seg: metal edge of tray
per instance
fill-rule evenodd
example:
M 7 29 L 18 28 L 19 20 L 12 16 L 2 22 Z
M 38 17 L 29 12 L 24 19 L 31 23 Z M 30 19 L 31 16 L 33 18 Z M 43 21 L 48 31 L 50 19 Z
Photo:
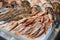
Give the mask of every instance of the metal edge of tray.
M 49 40 L 50 40 L 50 37 L 52 33 L 53 33 L 55 29 L 58 24 L 58 22 L 57 22 L 55 23 L 54 24 L 52 30 L 48 38 L 46 39 Z

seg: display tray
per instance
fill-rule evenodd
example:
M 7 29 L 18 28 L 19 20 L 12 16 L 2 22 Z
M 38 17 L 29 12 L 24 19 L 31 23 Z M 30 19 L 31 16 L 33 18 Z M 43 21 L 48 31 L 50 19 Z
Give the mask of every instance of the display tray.
M 8 32 L 5 30 L 1 28 L 0 29 L 0 36 L 1 36 L 6 39 L 9 40 L 31 40 L 31 39 L 23 37 L 24 36 L 16 36 L 10 32 Z M 56 23 L 54 23 L 52 28 L 49 28 L 46 33 L 47 34 L 44 34 L 39 37 L 34 39 L 35 40 L 47 40 L 50 36 L 51 34 L 54 30 L 56 26 Z M 8 9 L 4 8 L 3 11 L 1 8 L 0 12 L 6 11 Z M 56 19 L 56 16 L 54 14 L 54 19 Z M 1 14 L 5 14 L 6 12 L 2 13 L 0 13 Z M 1 23 L 0 24 L 1 24 L 5 23 L 3 22 Z
M 22 36 L 16 36 L 10 32 L 6 32 L 8 31 L 2 29 L 1 27 L 0 30 L 0 36 L 1 36 L 6 39 L 9 40 L 31 40 L 27 38 L 26 38 Z M 48 29 L 46 34 L 44 34 L 39 37 L 34 39 L 35 40 L 48 40 L 48 38 L 49 38 L 51 34 L 54 30 L 56 26 L 56 24 L 55 22 L 52 29 L 50 28 Z

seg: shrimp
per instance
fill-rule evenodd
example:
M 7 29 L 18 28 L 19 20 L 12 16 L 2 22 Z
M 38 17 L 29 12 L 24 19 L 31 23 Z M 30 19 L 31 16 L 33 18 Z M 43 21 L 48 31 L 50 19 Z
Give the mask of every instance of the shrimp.
M 21 34 L 26 34 L 26 32 L 28 32 L 31 28 L 32 25 L 28 25 L 30 26 L 27 26 L 24 30 L 19 33 Z

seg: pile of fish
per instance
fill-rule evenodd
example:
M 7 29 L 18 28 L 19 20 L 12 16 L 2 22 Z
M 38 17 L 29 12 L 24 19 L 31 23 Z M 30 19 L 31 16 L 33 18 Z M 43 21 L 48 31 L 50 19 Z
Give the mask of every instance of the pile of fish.
M 40 35 L 42 35 L 42 34 L 46 34 L 47 30 L 50 28 L 52 29 L 52 27 L 55 20 L 54 20 L 54 15 L 53 14 L 56 13 L 56 11 L 57 11 L 57 13 L 60 13 L 60 10 L 58 5 L 60 5 L 58 2 L 56 5 L 58 6 L 56 6 L 54 5 L 56 2 L 53 2 L 51 0 L 50 1 L 40 0 L 37 1 L 37 0 L 32 0 L 32 1 L 31 0 L 24 0 L 23 1 L 22 0 L 20 1 L 20 4 L 16 3 L 16 1 L 13 1 L 11 2 L 9 1 L 10 4 L 9 5 L 6 5 L 4 7 L 0 9 L 0 22 L 2 23 L 0 24 L 0 28 L 4 29 L 5 30 L 14 34 L 14 35 L 16 35 L 16 36 L 24 36 L 29 38 L 36 38 L 39 37 Z M 2 11 L 1 10 L 6 8 L 6 10 Z M 56 10 L 55 8 L 57 8 L 58 7 L 58 9 Z M 57 10 L 58 10 L 58 11 Z
M 52 28 L 52 26 L 53 22 L 54 22 L 51 14 L 49 12 L 48 14 L 44 12 L 39 12 L 35 15 L 30 17 L 24 17 L 21 19 L 17 21 L 11 21 L 6 23 L 2 25 L 1 24 L 1 28 L 2 28 L 7 31 L 14 33 L 16 35 L 28 35 L 30 37 L 37 37 L 42 34 L 45 33 L 46 33 L 46 32 L 48 28 Z

